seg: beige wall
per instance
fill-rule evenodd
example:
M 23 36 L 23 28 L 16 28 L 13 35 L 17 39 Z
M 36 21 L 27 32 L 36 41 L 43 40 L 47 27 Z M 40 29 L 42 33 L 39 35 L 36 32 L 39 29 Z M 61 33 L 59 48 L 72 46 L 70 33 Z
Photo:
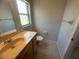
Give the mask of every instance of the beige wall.
M 67 4 L 65 10 L 63 20 L 76 20 L 79 14 L 79 9 L 78 4 L 79 6 L 79 0 L 67 0 Z
M 6 0 L 0 0 L 0 31 L 1 33 L 9 31 L 15 29 L 15 27 L 12 14 L 9 7 L 8 6 L 5 1 Z
M 16 0 L 8 0 L 8 3 L 7 3 L 11 11 L 13 18 L 15 22 L 16 28 L 18 31 L 22 30 L 22 29 L 19 16 L 18 14 L 18 10 L 16 2 Z
M 13 18 L 11 13 L 10 9 L 4 0 L 0 0 L 0 19 L 4 19 L 8 18 L 6 19 L 10 18 L 8 19 Z
M 65 0 L 34 0 L 33 3 L 33 15 L 34 19 L 33 17 L 35 27 L 38 32 L 42 34 L 44 33 L 42 32 L 48 32 L 48 36 L 46 36 L 47 39 L 51 39 L 55 41 L 57 41 L 57 38 L 60 26 L 62 19 L 63 14 L 65 6 Z

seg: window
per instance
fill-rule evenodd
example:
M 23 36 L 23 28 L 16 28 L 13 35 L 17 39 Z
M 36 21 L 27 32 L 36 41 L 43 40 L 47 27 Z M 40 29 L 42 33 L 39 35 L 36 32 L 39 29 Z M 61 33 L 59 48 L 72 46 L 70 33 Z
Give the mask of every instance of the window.
M 27 1 L 23 0 L 17 0 L 18 9 L 20 18 L 21 24 L 23 26 L 29 25 L 30 23 L 31 16 L 30 15 L 30 5 Z

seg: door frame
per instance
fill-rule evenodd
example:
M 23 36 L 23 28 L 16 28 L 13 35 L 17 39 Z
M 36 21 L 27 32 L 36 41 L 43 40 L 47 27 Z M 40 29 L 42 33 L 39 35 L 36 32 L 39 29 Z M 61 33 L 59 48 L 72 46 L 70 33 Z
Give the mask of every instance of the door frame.
M 78 30 L 78 27 L 72 39 L 71 38 L 71 42 L 68 48 L 64 57 L 64 59 L 69 59 L 73 51 L 77 44 L 77 37 L 79 28 Z
M 78 23 L 75 25 L 74 33 L 73 31 L 71 38 L 72 37 L 68 47 L 63 59 L 69 59 L 72 53 L 72 52 L 76 46 L 77 44 L 77 39 L 78 41 L 77 36 L 79 33 L 79 15 L 76 22 Z

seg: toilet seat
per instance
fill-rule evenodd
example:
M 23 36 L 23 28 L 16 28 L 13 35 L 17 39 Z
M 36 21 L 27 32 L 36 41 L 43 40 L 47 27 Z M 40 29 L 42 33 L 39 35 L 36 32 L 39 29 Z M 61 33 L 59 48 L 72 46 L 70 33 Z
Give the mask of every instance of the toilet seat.
M 37 41 L 42 41 L 44 38 L 43 37 L 38 35 L 37 38 L 36 36 Z

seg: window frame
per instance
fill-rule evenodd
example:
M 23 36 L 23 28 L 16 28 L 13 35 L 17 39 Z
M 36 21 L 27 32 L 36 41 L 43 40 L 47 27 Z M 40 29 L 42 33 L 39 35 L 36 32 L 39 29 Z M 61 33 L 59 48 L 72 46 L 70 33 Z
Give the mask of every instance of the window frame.
M 28 18 L 29 24 L 23 25 L 21 23 L 21 17 L 20 19 L 20 23 L 23 28 L 27 27 L 32 25 L 31 18 L 31 12 L 30 3 L 24 0 L 20 0 L 23 1 L 27 6 L 26 5 L 27 9 L 26 7 L 27 11 L 27 15 L 26 13 L 20 13 L 18 12 L 19 17 L 21 16 L 19 15 L 24 15 L 28 16 Z M 18 5 L 18 4 L 17 3 L 17 5 Z M 18 8 L 18 10 L 19 10 L 19 9 Z

